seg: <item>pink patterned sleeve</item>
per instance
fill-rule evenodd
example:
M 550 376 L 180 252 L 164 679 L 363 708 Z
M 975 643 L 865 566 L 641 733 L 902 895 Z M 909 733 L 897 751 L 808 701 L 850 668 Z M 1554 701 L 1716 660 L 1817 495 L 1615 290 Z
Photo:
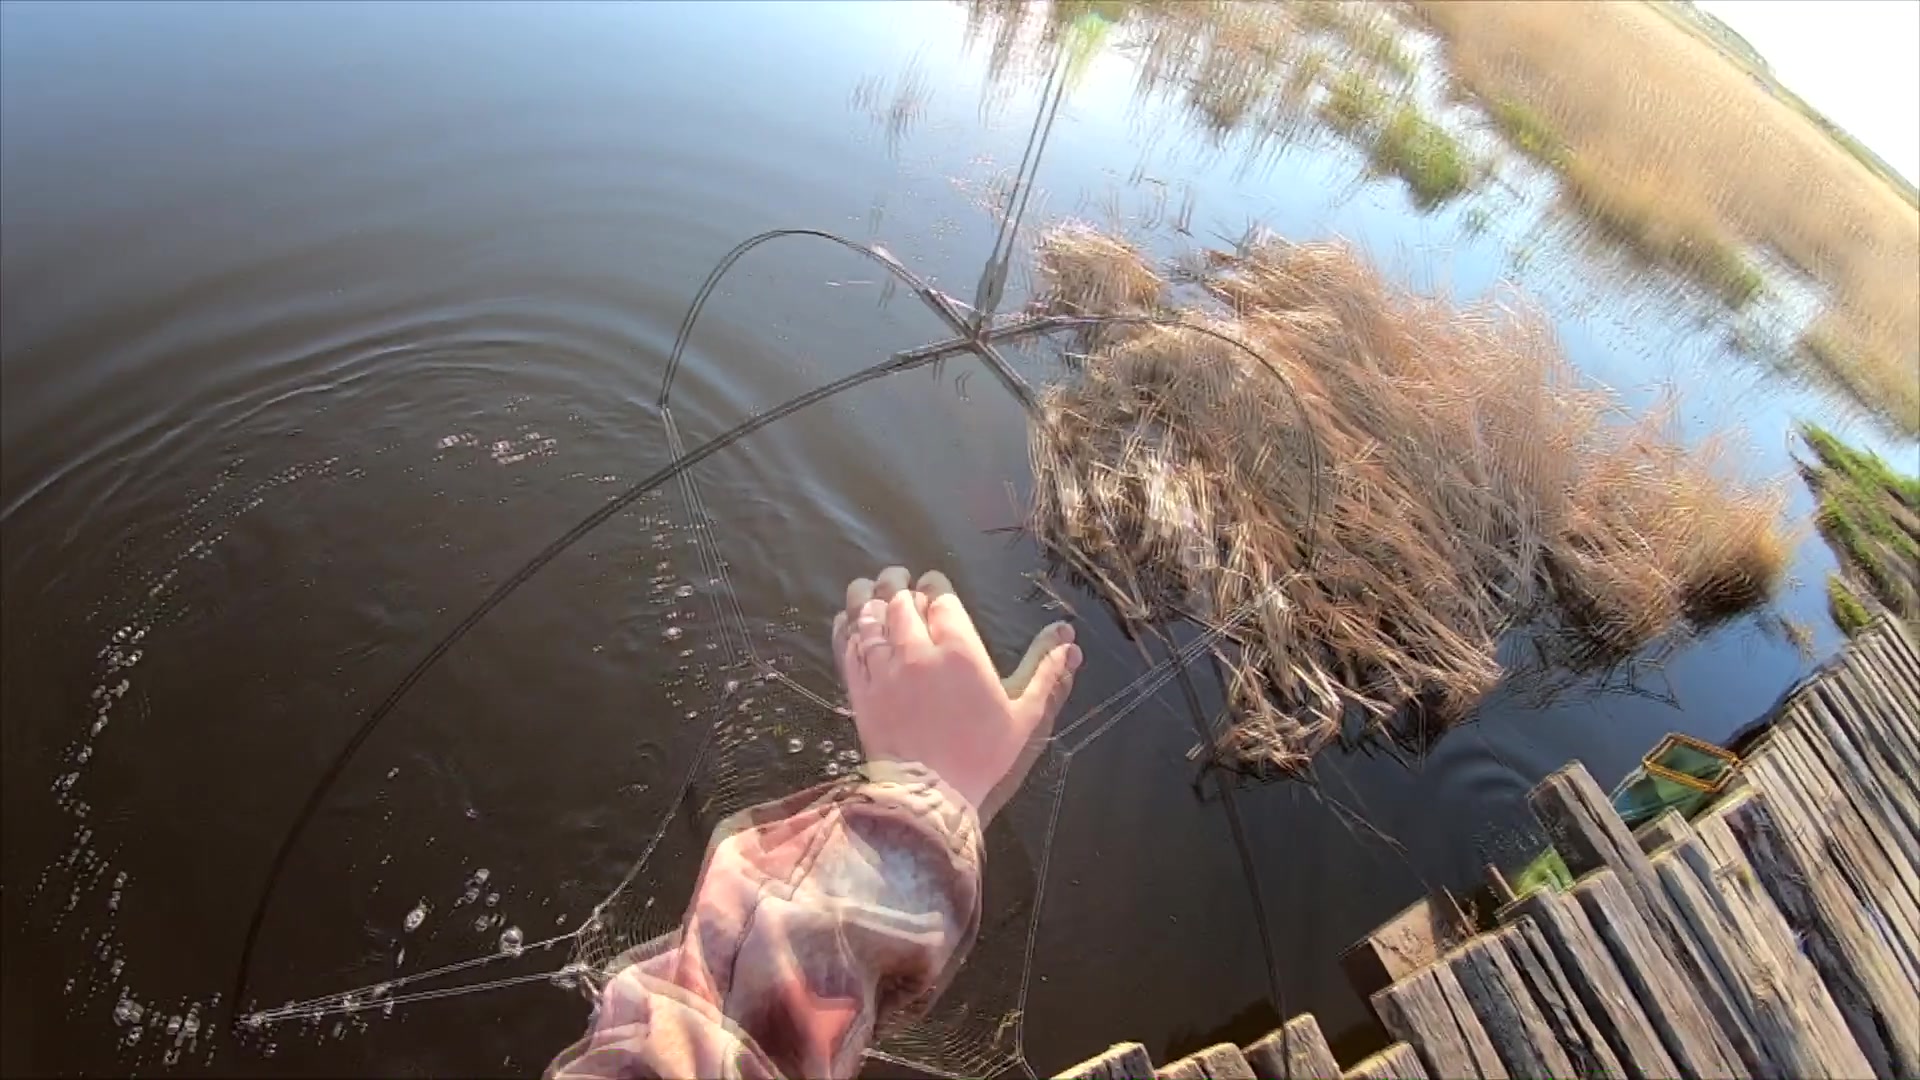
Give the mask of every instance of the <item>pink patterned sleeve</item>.
M 612 1080 L 631 1077 L 849 1077 L 877 1031 L 931 1003 L 969 950 L 980 923 L 980 826 L 974 809 L 925 767 L 881 762 L 870 765 L 863 783 L 821 786 L 740 813 L 717 829 L 681 932 L 652 950 L 634 949 L 604 987 L 586 1036 L 557 1057 L 546 1072 L 558 1080 Z

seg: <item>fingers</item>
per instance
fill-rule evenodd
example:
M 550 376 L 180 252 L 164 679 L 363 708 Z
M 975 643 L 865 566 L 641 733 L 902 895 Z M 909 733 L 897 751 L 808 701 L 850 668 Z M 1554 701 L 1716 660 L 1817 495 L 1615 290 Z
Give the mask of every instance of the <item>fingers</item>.
M 856 578 L 847 585 L 844 610 L 850 623 L 855 619 L 866 602 L 873 597 L 877 582 L 866 578 Z
M 945 575 L 937 571 L 929 571 L 920 579 L 918 590 L 928 595 L 928 605 L 925 619 L 931 640 L 938 643 L 961 641 L 971 638 L 977 642 L 978 636 L 970 617 Z
M 1055 646 L 1046 653 L 1035 668 L 1029 681 L 1016 701 L 1016 708 L 1021 709 L 1035 732 L 1043 734 L 1049 730 L 1071 691 L 1074 674 L 1083 661 L 1079 645 L 1068 642 Z
M 927 596 L 930 600 L 934 597 L 944 594 L 951 594 L 955 591 L 949 579 L 941 572 L 937 570 L 929 570 L 921 576 L 915 587 L 917 591 Z
M 911 578 L 909 570 L 900 566 L 889 566 L 880 573 L 873 583 L 872 594 L 873 598 L 888 602 L 895 594 L 908 589 Z
M 930 646 L 931 640 L 926 626 L 915 601 L 915 594 L 910 590 L 902 590 L 894 594 L 886 603 L 886 631 L 890 644 L 897 650 L 918 649 Z
M 1019 698 L 1025 691 L 1044 658 L 1055 648 L 1073 643 L 1076 634 L 1071 624 L 1064 622 L 1055 622 L 1041 629 L 1033 638 L 1026 652 L 1012 674 L 1003 680 L 1003 686 L 1009 698 Z
M 864 670 L 884 661 L 891 648 L 886 622 L 889 605 L 877 599 L 869 599 L 863 606 L 854 621 L 847 652 L 850 671 L 855 665 Z

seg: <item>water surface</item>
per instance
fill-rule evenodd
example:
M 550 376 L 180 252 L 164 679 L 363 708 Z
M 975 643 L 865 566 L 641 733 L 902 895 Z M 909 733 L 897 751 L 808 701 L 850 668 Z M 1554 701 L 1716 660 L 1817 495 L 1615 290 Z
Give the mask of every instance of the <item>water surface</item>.
M 243 932 L 273 853 L 317 776 L 391 687 L 472 605 L 563 529 L 671 457 L 655 398 L 682 311 L 715 259 L 754 231 L 808 225 L 883 245 L 946 290 L 969 299 L 999 225 L 990 209 L 1024 149 L 1045 72 L 1001 63 L 957 5 L 140 5 L 0 6 L 0 525 L 4 526 L 5 1071 L 490 1074 L 535 1072 L 585 1021 L 581 999 L 537 979 L 494 990 L 236 1038 L 223 1025 Z M 623 876 L 677 792 L 717 688 L 734 675 L 710 599 L 729 582 L 760 652 L 824 693 L 826 620 L 847 579 L 893 561 L 949 569 L 1002 656 L 1052 616 L 1025 588 L 1038 559 L 1004 533 L 1025 504 L 1025 419 L 986 373 L 958 360 L 870 385 L 729 447 L 696 473 L 726 567 L 701 563 L 690 507 L 675 486 L 637 503 L 551 565 L 451 650 L 359 752 L 297 849 L 263 927 L 248 1006 L 312 997 L 491 952 L 507 926 L 536 941 L 572 929 Z M 1491 229 L 1458 203 L 1427 213 L 1335 139 L 1269 146 L 1200 129 L 1176 99 L 1137 95 L 1133 58 L 1109 47 L 1085 66 L 1049 137 L 1027 229 L 1070 215 L 1124 227 L 1166 254 L 1235 238 L 1256 222 L 1292 239 L 1349 238 L 1401 282 L 1470 299 L 1509 282 L 1540 298 L 1577 365 L 1642 407 L 1676 384 L 1690 436 L 1740 420 L 1748 476 L 1785 476 L 1795 416 L 1878 437 L 1730 348 L 1726 328 L 1670 289 L 1541 225 L 1527 192 L 1494 194 Z M 1526 854 L 1525 788 L 1572 756 L 1611 785 L 1668 729 L 1720 740 L 1754 717 L 1811 662 L 1743 622 L 1678 655 L 1640 696 L 1574 694 L 1543 709 L 1500 698 L 1412 770 L 1381 756 L 1326 754 L 1318 789 L 1274 784 L 1243 792 L 1289 1013 L 1313 1011 L 1344 1050 L 1380 1038 L 1335 966 L 1340 949 L 1428 887 L 1471 885 L 1482 863 Z M 1122 1037 L 1166 1056 L 1273 1026 L 1251 910 L 1217 802 L 1196 792 L 1186 720 L 1171 698 L 1140 709 L 1073 758 L 1025 986 L 1024 1058 L 1043 1076 Z M 722 286 L 692 342 L 671 405 L 688 444 L 803 390 L 945 333 L 937 319 L 869 262 L 797 240 L 758 253 Z M 1072 710 L 1138 675 L 1141 661 L 1096 610 L 1084 611 L 1090 661 Z M 1786 611 L 1813 626 L 1817 653 L 1836 647 L 1818 590 L 1832 557 L 1804 544 Z M 1032 888 L 1043 838 L 1009 826 L 993 839 L 1014 888 Z M 683 876 L 702 834 L 678 837 Z M 834 760 L 800 729 L 810 764 Z

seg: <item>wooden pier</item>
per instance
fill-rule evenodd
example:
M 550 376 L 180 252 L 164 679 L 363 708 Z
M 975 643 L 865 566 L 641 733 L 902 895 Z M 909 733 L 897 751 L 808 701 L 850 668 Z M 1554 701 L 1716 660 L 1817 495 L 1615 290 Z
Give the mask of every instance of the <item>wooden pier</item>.
M 1731 780 L 1691 822 L 1672 812 L 1632 832 L 1582 765 L 1574 763 L 1546 778 L 1530 794 L 1531 805 L 1576 880 L 1571 890 L 1542 889 L 1508 901 L 1468 934 L 1432 933 L 1416 920 L 1396 920 L 1391 947 L 1361 966 L 1382 976 L 1370 1005 L 1396 1044 L 1362 1061 L 1342 1067 L 1310 1014 L 1246 1047 L 1220 1043 L 1158 1068 L 1138 1043 L 1123 1043 L 1058 1075 L 1102 1080 L 1176 1078 L 1183 1080 L 1590 1077 L 1648 1080 L 1671 1077 L 1920 1077 L 1920 652 L 1910 628 L 1882 619 L 1766 716 Z

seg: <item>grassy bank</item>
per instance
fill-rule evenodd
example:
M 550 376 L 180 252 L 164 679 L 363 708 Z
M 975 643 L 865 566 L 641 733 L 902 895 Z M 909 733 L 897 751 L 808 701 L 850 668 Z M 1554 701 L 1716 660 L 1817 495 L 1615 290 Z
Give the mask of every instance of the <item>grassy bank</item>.
M 1828 581 L 1829 607 L 1837 625 L 1851 634 L 1870 622 L 1872 606 L 1881 606 L 1909 620 L 1920 620 L 1920 479 L 1897 473 L 1876 455 L 1847 446 L 1823 428 L 1808 423 L 1800 431 L 1814 458 L 1801 464 L 1801 471 L 1818 501 L 1815 523 L 1842 563 L 1842 571 Z
M 1451 0 L 1412 0 L 1415 11 L 1447 41 L 1446 63 L 1460 90 L 1484 105 L 1494 125 L 1520 150 L 1561 173 L 1569 203 L 1608 233 L 1650 258 L 1692 275 L 1735 306 L 1754 297 L 1762 283 L 1745 251 L 1771 250 L 1805 273 L 1826 292 L 1827 306 L 1801 345 L 1810 367 L 1905 431 L 1920 434 L 1920 301 L 1914 277 L 1920 262 L 1920 216 L 1907 185 L 1890 183 L 1880 164 L 1766 76 L 1755 59 L 1665 13 L 1665 1 L 1603 4 L 1538 4 Z

